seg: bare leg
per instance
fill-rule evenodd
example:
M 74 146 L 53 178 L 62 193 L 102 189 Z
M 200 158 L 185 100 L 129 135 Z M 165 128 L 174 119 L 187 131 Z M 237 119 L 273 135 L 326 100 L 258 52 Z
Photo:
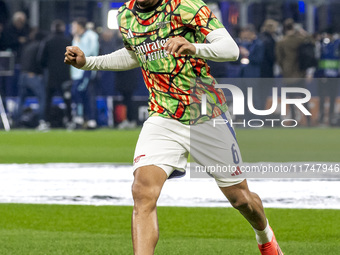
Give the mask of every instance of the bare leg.
M 246 181 L 245 179 L 242 183 L 229 187 L 224 188 L 220 188 L 221 190 L 228 199 L 233 207 L 239 211 L 255 229 L 260 230 L 264 230 L 267 225 L 267 220 L 264 211 L 261 199 L 257 194 L 250 192 Z
M 158 241 L 158 225 L 156 204 L 165 180 L 166 181 L 167 177 L 166 173 L 160 168 L 156 166 L 146 166 L 136 169 L 134 176 L 134 181 L 132 187 L 132 192 L 134 201 L 134 205 L 132 217 L 132 238 L 134 253 L 136 255 L 150 255 L 154 254 L 154 250 Z

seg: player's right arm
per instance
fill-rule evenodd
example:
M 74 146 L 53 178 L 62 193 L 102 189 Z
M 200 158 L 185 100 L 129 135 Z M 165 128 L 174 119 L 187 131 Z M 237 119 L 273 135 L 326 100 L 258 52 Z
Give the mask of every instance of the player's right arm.
M 137 58 L 134 52 L 128 50 L 124 48 L 116 51 L 110 54 L 100 56 L 90 57 L 86 57 L 83 51 L 79 47 L 75 46 L 67 46 L 66 50 L 64 62 L 75 67 L 79 69 L 86 70 L 92 70 L 96 71 L 100 70 L 109 71 L 121 71 L 130 70 L 136 68 L 140 66 Z

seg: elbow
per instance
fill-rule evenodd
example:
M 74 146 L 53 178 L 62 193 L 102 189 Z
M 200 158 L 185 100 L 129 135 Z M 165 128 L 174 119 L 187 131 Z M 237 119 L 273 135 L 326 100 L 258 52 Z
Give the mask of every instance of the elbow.
M 233 49 L 230 61 L 237 61 L 239 59 L 240 51 L 238 46 L 236 44 L 234 48 L 233 46 Z
M 239 58 L 240 52 L 239 48 L 236 44 L 234 45 L 228 49 L 227 48 L 228 52 L 229 53 L 225 54 L 225 59 L 224 57 L 223 61 L 230 61 L 228 62 L 237 61 Z
M 221 54 L 216 54 L 214 58 L 210 59 L 216 62 L 230 62 L 237 61 L 239 57 L 240 52 L 238 47 L 230 47 L 232 48 L 225 50 L 227 51 L 221 52 L 219 53 Z

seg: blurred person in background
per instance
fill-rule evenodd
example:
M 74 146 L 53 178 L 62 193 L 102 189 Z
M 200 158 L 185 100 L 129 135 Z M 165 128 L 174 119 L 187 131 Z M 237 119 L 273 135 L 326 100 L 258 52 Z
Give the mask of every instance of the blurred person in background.
M 113 87 L 122 95 L 123 99 L 121 103 L 126 107 L 126 118 L 122 122 L 118 124 L 118 129 L 131 129 L 136 127 L 138 122 L 134 119 L 133 108 L 134 108 L 132 98 L 133 94 L 137 88 L 139 79 L 137 77 L 141 76 L 140 70 L 136 69 L 120 72 L 115 72 L 99 71 L 100 80 L 105 84 L 109 81 L 114 86 L 104 86 L 104 89 L 109 93 L 113 94 Z M 124 47 L 121 35 L 120 33 L 116 33 L 113 31 L 108 29 L 104 30 L 100 37 L 100 55 L 110 54 L 115 51 Z
M 259 79 L 253 79 L 261 77 L 261 69 L 264 58 L 265 49 L 263 42 L 259 38 L 256 33 L 255 27 L 251 23 L 245 27 L 241 28 L 239 36 L 240 60 L 241 68 L 240 77 L 243 78 L 241 84 L 241 88 L 244 94 L 248 99 L 248 88 L 253 88 L 253 94 L 252 98 L 255 109 L 259 109 L 263 103 L 261 101 L 261 89 L 259 86 Z M 245 105 L 245 119 L 248 120 L 252 117 L 247 107 Z
M 118 49 L 121 45 L 121 38 L 117 38 L 120 36 L 114 31 L 110 29 L 105 29 L 100 35 L 99 41 L 100 47 L 100 55 L 107 54 L 109 54 Z
M 95 77 L 96 73 L 92 71 L 85 71 L 81 70 L 71 67 L 71 77 L 73 81 L 72 88 L 72 98 L 76 106 L 76 110 L 74 119 L 74 123 L 80 128 L 84 126 L 86 120 L 86 128 L 93 129 L 97 127 L 95 116 L 96 115 L 95 108 L 95 97 L 94 93 L 93 84 Z M 72 22 L 72 32 L 73 38 L 72 45 L 82 48 L 87 56 L 98 56 L 99 50 L 99 41 L 98 34 L 91 30 L 86 29 L 86 18 L 78 18 Z
M 311 38 L 306 31 L 296 25 L 293 19 L 288 19 L 284 21 L 284 36 L 281 40 L 277 42 L 276 49 L 276 54 L 277 62 L 281 69 L 283 78 L 284 78 L 285 86 L 296 87 L 305 87 L 306 85 L 305 81 L 302 79 L 306 78 L 307 73 L 307 69 L 301 68 L 301 63 L 306 60 L 301 54 L 304 44 L 311 40 Z M 295 106 L 290 104 L 291 115 L 292 119 L 296 119 Z M 300 95 L 292 95 L 291 96 L 296 98 Z M 310 125 L 310 119 L 308 116 L 308 125 Z M 313 50 L 312 54 L 316 55 L 315 54 L 315 49 Z M 305 106 L 308 108 L 308 105 Z
M 2 46 L 1 39 L 2 32 L 6 26 L 7 23 L 9 18 L 9 12 L 6 3 L 2 0 L 0 0 L 0 50 L 2 50 Z
M 276 39 L 275 39 L 278 27 L 278 22 L 274 20 L 270 19 L 267 19 L 262 26 L 261 31 L 259 38 L 262 42 L 264 47 L 264 55 L 263 60 L 261 66 L 261 77 L 266 78 L 274 78 L 274 67 L 276 59 L 275 54 Z
M 275 55 L 275 51 L 276 41 L 275 39 L 278 27 L 278 22 L 272 19 L 268 19 L 264 21 L 264 22 L 261 28 L 261 33 L 259 37 L 263 44 L 264 49 L 264 53 L 263 60 L 261 64 L 261 77 L 261 81 L 258 85 L 261 91 L 259 94 L 260 97 L 259 102 L 259 110 L 265 109 L 268 95 L 271 95 L 272 89 L 274 85 L 274 80 L 273 82 L 274 74 L 274 67 L 276 59 Z
M 318 92 L 320 99 L 319 114 L 319 124 L 323 126 L 325 119 L 325 100 L 328 95 L 329 98 L 329 110 L 328 121 L 327 125 L 335 125 L 336 121 L 334 117 L 335 105 L 336 98 L 338 94 L 339 83 L 339 79 L 340 57 L 340 39 L 333 35 L 333 29 L 327 29 L 321 36 L 320 45 L 320 57 L 318 62 L 318 66 L 314 77 L 318 78 Z
M 255 28 L 251 23 L 241 29 L 239 37 L 240 59 L 242 66 L 241 77 L 248 78 L 261 78 L 261 67 L 264 59 L 264 55 L 265 49 L 263 43 L 257 35 Z
M 102 33 L 100 34 L 99 41 L 100 48 L 99 49 L 100 55 L 104 55 L 109 54 L 119 49 L 117 46 L 121 44 L 117 42 L 119 40 L 117 39 L 118 35 L 112 30 L 108 29 L 104 29 Z M 97 73 L 98 85 L 99 85 L 97 89 L 99 95 L 108 95 L 112 96 L 114 93 L 114 88 L 113 84 L 115 79 L 115 72 L 99 71 Z M 108 82 L 112 83 L 112 86 L 104 86 L 109 83 Z
M 51 33 L 44 41 L 41 46 L 39 54 L 39 58 L 42 65 L 45 69 L 47 84 L 46 89 L 45 116 L 45 121 L 41 121 L 39 127 L 41 130 L 48 129 L 53 118 L 52 109 L 52 99 L 54 94 L 61 94 L 66 106 L 64 124 L 68 127 L 71 123 L 72 119 L 71 110 L 71 80 L 69 67 L 62 65 L 63 61 L 63 57 L 60 55 L 64 52 L 66 47 L 72 43 L 72 39 L 64 35 L 66 27 L 64 22 L 60 20 L 54 20 L 51 25 Z
M 19 12 L 15 12 L 10 23 L 7 24 L 3 29 L 2 35 L 0 36 L 1 50 L 11 51 L 15 57 L 15 63 L 14 74 L 13 76 L 3 77 L 1 82 L 2 84 L 0 93 L 4 97 L 11 95 L 16 95 L 18 92 L 18 82 L 20 74 L 21 67 L 20 63 L 21 57 L 21 53 L 24 45 L 28 42 L 29 38 L 30 29 L 27 23 L 26 14 L 20 11 Z
M 136 119 L 135 121 L 133 111 L 134 105 L 132 99 L 134 93 L 138 86 L 138 81 L 143 77 L 138 69 L 132 69 L 132 70 L 117 72 L 115 74 L 115 83 L 114 85 L 117 91 L 121 94 L 123 98 L 122 103 L 126 108 L 126 119 L 122 121 L 122 122 L 118 124 L 118 129 L 131 129 L 136 128 L 137 124 Z M 120 49 L 124 47 L 122 37 L 120 33 L 118 34 L 119 40 L 118 48 Z
M 19 127 L 23 122 L 28 122 L 31 120 L 23 120 L 24 103 L 26 98 L 30 93 L 37 97 L 39 106 L 38 113 L 38 118 L 40 121 L 44 119 L 44 109 L 46 93 L 45 92 L 45 87 L 43 81 L 43 71 L 38 59 L 38 54 L 41 42 L 44 38 L 45 34 L 41 32 L 37 29 L 32 29 L 30 36 L 30 40 L 24 47 L 22 51 L 21 58 L 22 68 L 19 80 L 19 99 L 17 111 L 14 120 Z
M 140 71 L 137 69 L 133 69 L 133 70 L 117 72 L 116 74 L 115 87 L 119 93 L 123 96 L 122 104 L 126 107 L 126 119 L 121 122 L 118 126 L 118 129 L 132 129 L 137 127 L 137 123 L 134 117 L 133 111 L 134 105 L 133 100 L 132 102 L 132 97 L 134 93 L 137 88 L 139 79 L 135 77 L 137 77 L 141 76 Z
M 30 29 L 27 23 L 26 14 L 23 12 L 16 12 L 13 16 L 12 21 L 9 25 L 8 24 L 4 30 L 3 36 L 4 34 L 4 44 L 5 48 L 11 50 L 16 56 L 16 62 L 19 63 L 21 58 L 21 53 L 24 45 L 28 42 L 29 38 Z
M 307 34 L 303 31 L 296 29 L 295 22 L 291 19 L 287 19 L 284 23 L 284 37 L 277 43 L 276 48 L 276 54 L 277 62 L 281 68 L 282 72 L 282 76 L 285 78 L 306 78 L 306 72 L 300 69 L 299 62 L 299 51 L 298 53 L 299 48 L 304 42 L 306 40 Z

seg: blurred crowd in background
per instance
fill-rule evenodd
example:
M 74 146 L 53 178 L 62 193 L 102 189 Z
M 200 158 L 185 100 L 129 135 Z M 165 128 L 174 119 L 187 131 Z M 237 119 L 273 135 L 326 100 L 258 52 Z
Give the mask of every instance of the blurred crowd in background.
M 124 47 L 118 30 L 97 28 L 94 23 L 83 18 L 75 18 L 70 25 L 61 20 L 54 20 L 50 26 L 50 31 L 45 31 L 35 27 L 30 27 L 25 12 L 19 11 L 10 16 L 4 2 L 0 0 L 0 51 L 12 52 L 15 58 L 14 73 L 10 76 L 0 75 L 0 93 L 13 128 L 29 127 L 44 131 L 54 127 L 64 127 L 70 129 L 94 129 L 99 126 L 116 124 L 119 129 L 134 128 L 139 124 L 137 109 L 134 105 L 138 96 L 146 102 L 148 96 L 139 70 L 134 70 L 122 72 L 84 71 L 73 68 L 63 63 L 65 48 L 69 45 L 79 46 L 87 56 L 95 56 L 109 53 Z M 337 98 L 339 94 L 338 80 L 340 67 L 340 40 L 339 33 L 329 28 L 314 34 L 307 33 L 300 24 L 290 18 L 280 22 L 270 19 L 265 20 L 259 30 L 252 24 L 237 28 L 233 35 L 240 49 L 239 61 L 227 63 L 209 63 L 212 73 L 217 79 L 230 78 L 252 81 L 250 85 L 246 81 L 243 90 L 250 86 L 254 88 L 254 105 L 256 109 L 265 109 L 275 84 L 272 80 L 279 77 L 288 78 L 286 86 L 305 87 L 314 80 L 318 101 L 318 108 L 316 125 L 331 126 L 339 126 L 339 102 Z M 102 123 L 100 118 L 102 114 L 97 98 L 109 98 L 118 98 L 119 104 L 114 107 L 105 101 L 105 113 L 115 111 L 110 118 Z M 290 116 L 295 119 L 295 109 L 291 107 Z M 32 108 L 32 97 L 36 107 Z M 307 125 L 312 125 L 308 119 Z

